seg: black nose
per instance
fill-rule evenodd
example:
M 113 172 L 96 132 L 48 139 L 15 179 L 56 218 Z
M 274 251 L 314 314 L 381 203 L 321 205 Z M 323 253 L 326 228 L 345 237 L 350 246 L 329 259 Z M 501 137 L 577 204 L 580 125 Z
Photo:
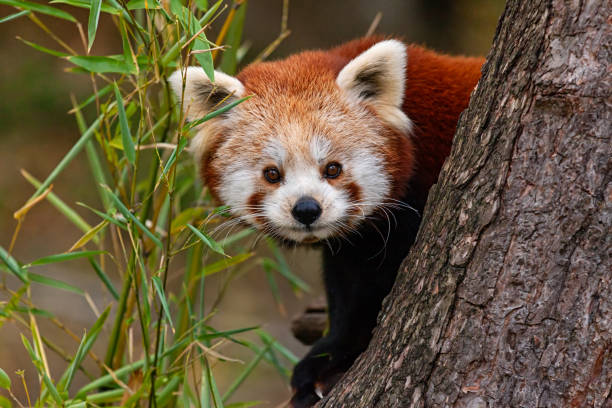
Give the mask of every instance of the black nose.
M 322 211 L 322 210 L 318 202 L 313 198 L 308 196 L 304 196 L 299 199 L 294 206 L 292 210 L 292 214 L 295 219 L 304 225 L 308 226 L 318 219 Z

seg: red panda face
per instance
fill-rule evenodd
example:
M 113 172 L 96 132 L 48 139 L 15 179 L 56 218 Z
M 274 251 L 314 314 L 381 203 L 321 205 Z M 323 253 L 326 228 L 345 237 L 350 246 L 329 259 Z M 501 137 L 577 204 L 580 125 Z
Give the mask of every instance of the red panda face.
M 210 103 L 224 99 L 231 100 L 247 95 L 254 95 L 227 113 L 202 125 L 192 143 L 205 180 L 214 196 L 223 204 L 228 205 L 236 217 L 275 237 L 298 242 L 313 242 L 348 233 L 401 192 L 412 170 L 412 145 L 409 138 L 411 122 L 400 109 L 403 95 L 406 52 L 402 43 L 392 40 L 378 43 L 348 63 L 337 56 L 322 52 L 302 53 L 280 62 L 254 64 L 248 67 L 236 78 L 216 72 L 214 86 L 199 68 L 187 69 L 184 93 L 182 87 L 182 73 L 177 71 L 170 80 L 190 119 L 197 119 L 213 109 Z

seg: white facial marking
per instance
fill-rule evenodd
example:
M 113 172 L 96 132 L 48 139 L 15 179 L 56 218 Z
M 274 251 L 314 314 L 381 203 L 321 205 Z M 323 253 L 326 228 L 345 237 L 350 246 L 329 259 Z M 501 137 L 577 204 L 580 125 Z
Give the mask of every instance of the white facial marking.
M 331 151 L 331 143 L 323 137 L 317 136 L 312 139 L 310 146 L 310 153 L 314 159 L 317 163 L 322 164 L 329 159 L 329 155 Z
M 277 166 L 282 167 L 283 163 L 287 160 L 287 151 L 278 140 L 273 140 L 263 148 L 263 157 L 268 159 L 272 162 L 276 164 Z

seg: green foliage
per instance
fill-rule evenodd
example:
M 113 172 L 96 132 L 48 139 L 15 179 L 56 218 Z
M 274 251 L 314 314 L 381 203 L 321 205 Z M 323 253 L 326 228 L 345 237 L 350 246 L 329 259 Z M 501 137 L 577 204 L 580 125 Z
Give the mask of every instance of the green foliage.
M 23 175 L 37 191 L 15 214 L 18 224 L 10 248 L 0 248 L 0 289 L 9 294 L 7 302 L 0 302 L 0 328 L 8 321 L 19 323 L 23 345 L 41 382 L 28 385 L 20 372 L 25 388 L 40 391 L 32 406 L 112 406 L 201 407 L 249 407 L 259 405 L 260 401 L 232 402 L 228 401 L 260 364 L 268 364 L 286 379 L 297 358 L 264 331 L 253 326 L 220 331 L 208 324 L 229 284 L 238 273 L 262 266 L 270 283 L 273 297 L 281 303 L 275 278 L 286 279 L 295 290 L 307 290 L 307 285 L 291 272 L 281 252 L 271 240 L 265 248 L 274 259 L 265 257 L 244 242 L 255 239 L 252 229 L 238 230 L 219 239 L 213 232 L 227 219 L 227 208 L 217 208 L 197 177 L 197 171 L 187 149 L 195 127 L 248 99 L 239 100 L 210 113 L 194 123 L 186 124 L 166 80 L 175 69 L 198 63 L 212 80 L 215 66 L 233 74 L 238 66 L 247 1 L 237 0 L 232 3 L 172 0 L 162 3 L 156 0 L 56 0 L 45 4 L 22 0 L 0 0 L 0 4 L 14 7 L 15 13 L 0 19 L 0 23 L 29 18 L 56 42 L 55 50 L 18 38 L 47 57 L 64 59 L 76 75 L 85 74 L 91 78 L 92 94 L 80 102 L 73 101 L 73 111 L 81 136 L 42 183 L 24 170 Z M 82 336 L 73 335 L 51 311 L 38 308 L 30 289 L 36 285 L 89 300 L 89 294 L 75 282 L 65 282 L 44 274 L 46 264 L 82 263 L 85 272 L 98 278 L 111 301 L 90 327 L 84 327 Z M 14 257 L 12 246 L 31 208 L 46 199 L 83 235 L 66 252 L 57 254 L 32 254 L 35 260 L 25 264 Z M 98 202 L 78 203 L 89 215 L 100 219 L 92 226 L 77 213 L 77 208 L 51 191 L 59 176 L 84 151 L 91 170 L 91 189 L 98 191 Z M 237 361 L 219 353 L 214 347 L 222 342 L 232 342 L 253 355 L 224 390 L 214 378 L 217 367 Z M 77 53 L 37 17 L 39 13 L 84 26 L 82 53 Z M 100 24 L 111 19 L 122 47 L 111 55 L 90 55 Z M 48 319 L 75 341 L 71 351 L 65 352 L 39 328 L 38 319 Z M 205 297 L 205 281 L 211 276 L 224 279 L 222 288 L 212 300 Z M 66 363 L 61 369 L 48 367 L 47 353 L 58 353 Z M 0 388 L 7 389 L 14 400 L 10 377 L 0 368 Z M 210 40 L 210 23 L 217 19 L 221 25 L 216 44 Z M 76 22 L 74 7 L 89 10 L 87 21 Z M 169 275 L 182 276 L 182 285 L 177 289 L 168 285 Z M 78 389 L 74 389 L 75 378 L 84 374 L 90 381 Z M 141 344 L 134 344 L 127 332 L 135 331 Z M 10 406 L 10 400 L 0 396 L 0 406 Z M 120 276 L 121 288 L 113 282 L 112 276 Z M 18 401 L 18 405 L 29 406 L 31 401 Z M 105 348 L 104 357 L 93 353 Z M 98 373 L 90 372 L 92 361 Z M 255 341 L 241 337 L 249 333 Z

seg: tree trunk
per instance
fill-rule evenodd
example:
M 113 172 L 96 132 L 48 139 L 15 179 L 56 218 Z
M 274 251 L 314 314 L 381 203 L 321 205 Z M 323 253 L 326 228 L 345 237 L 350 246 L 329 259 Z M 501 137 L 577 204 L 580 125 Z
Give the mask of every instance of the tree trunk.
M 612 407 L 612 280 L 611 87 L 610 79 L 612 6 L 609 0 L 510 0 L 502 17 L 480 82 L 460 121 L 450 157 L 445 164 L 437 185 L 432 188 L 419 235 L 379 316 L 379 323 L 369 348 L 318 407 L 374 408 L 378 407 Z

